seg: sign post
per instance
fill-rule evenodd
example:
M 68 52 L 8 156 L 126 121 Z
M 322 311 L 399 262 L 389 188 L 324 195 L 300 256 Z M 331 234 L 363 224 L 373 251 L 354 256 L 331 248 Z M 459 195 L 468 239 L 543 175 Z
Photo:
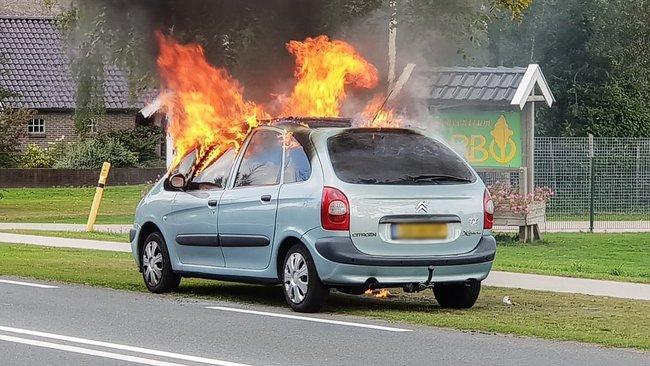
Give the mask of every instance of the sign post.
M 104 188 L 110 168 L 111 164 L 108 162 L 104 162 L 101 170 L 95 194 L 93 200 L 87 223 L 86 230 L 88 232 L 94 231 L 94 226 L 99 208 L 103 195 Z

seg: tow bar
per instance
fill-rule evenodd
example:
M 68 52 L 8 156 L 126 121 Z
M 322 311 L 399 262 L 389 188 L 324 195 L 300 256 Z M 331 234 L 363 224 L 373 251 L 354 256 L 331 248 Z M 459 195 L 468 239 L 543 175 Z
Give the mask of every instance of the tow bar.
M 403 290 L 408 293 L 419 292 L 429 288 L 433 288 L 433 284 L 431 284 L 432 276 L 433 276 L 434 266 L 429 264 L 428 269 L 428 276 L 426 280 L 426 281 L 419 283 L 410 283 L 403 286 Z

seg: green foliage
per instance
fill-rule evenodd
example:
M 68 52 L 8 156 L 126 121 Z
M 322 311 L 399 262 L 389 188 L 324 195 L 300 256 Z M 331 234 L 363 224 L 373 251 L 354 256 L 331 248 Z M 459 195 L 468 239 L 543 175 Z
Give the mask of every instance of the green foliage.
M 100 169 L 104 161 L 110 162 L 113 167 L 132 167 L 137 165 L 138 161 L 137 154 L 131 151 L 118 140 L 114 138 L 107 138 L 103 139 L 87 139 L 70 145 L 62 157 L 55 163 L 54 168 L 63 169 Z
M 71 67 L 77 83 L 75 111 L 74 119 L 76 132 L 82 136 L 86 135 L 89 131 L 91 123 L 99 116 L 105 113 L 104 106 L 104 54 L 105 50 L 102 45 L 100 36 L 93 33 L 90 29 L 103 29 L 105 22 L 105 17 L 104 13 L 95 14 L 91 4 L 81 2 L 77 12 L 71 14 L 77 15 L 74 31 L 78 33 L 83 33 L 83 37 L 77 39 L 81 43 L 77 45 L 79 57 L 74 58 Z M 69 19 L 70 23 L 75 19 Z
M 17 146 L 19 139 L 25 135 L 26 125 L 28 119 L 34 115 L 36 111 L 25 109 L 15 109 L 5 108 L 0 110 L 0 168 L 4 168 L 14 166 L 16 163 Z
M 504 10 L 510 12 L 513 19 L 522 19 L 525 11 L 530 7 L 534 0 L 493 0 L 493 8 Z
M 505 21 L 494 23 L 490 28 L 490 63 L 494 65 L 519 66 L 534 63 L 540 64 L 558 102 L 550 109 L 544 108 L 537 111 L 538 132 L 543 135 L 585 136 L 588 132 L 598 136 L 614 136 L 645 137 L 650 136 L 650 70 L 650 2 L 639 0 L 594 1 L 588 0 L 536 0 L 520 24 Z
M 113 139 L 119 142 L 132 152 L 136 154 L 138 163 L 141 164 L 157 160 L 158 158 L 156 151 L 163 138 L 163 132 L 162 128 L 155 126 L 137 126 L 136 128 L 127 130 L 119 130 L 104 132 L 98 137 L 100 140 Z
M 47 148 L 41 148 L 35 144 L 28 144 L 20 158 L 20 166 L 23 168 L 51 168 L 54 164 L 55 160 L 53 156 L 48 152 Z

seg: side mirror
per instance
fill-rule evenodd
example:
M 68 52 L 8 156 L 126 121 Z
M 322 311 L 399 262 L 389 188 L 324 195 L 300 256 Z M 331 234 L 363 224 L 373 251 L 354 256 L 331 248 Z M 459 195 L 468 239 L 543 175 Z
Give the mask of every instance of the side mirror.
M 182 189 L 186 186 L 186 180 L 183 174 L 178 173 L 173 175 L 168 179 L 170 187 L 177 189 Z

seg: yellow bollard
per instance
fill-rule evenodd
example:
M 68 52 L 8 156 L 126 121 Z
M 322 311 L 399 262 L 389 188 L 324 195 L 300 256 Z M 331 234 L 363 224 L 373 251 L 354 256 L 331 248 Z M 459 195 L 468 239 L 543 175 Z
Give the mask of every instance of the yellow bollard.
M 91 208 L 87 223 L 86 230 L 88 232 L 94 231 L 94 226 L 99 208 L 103 195 L 104 188 L 110 168 L 111 164 L 108 162 L 104 162 L 101 171 Z

